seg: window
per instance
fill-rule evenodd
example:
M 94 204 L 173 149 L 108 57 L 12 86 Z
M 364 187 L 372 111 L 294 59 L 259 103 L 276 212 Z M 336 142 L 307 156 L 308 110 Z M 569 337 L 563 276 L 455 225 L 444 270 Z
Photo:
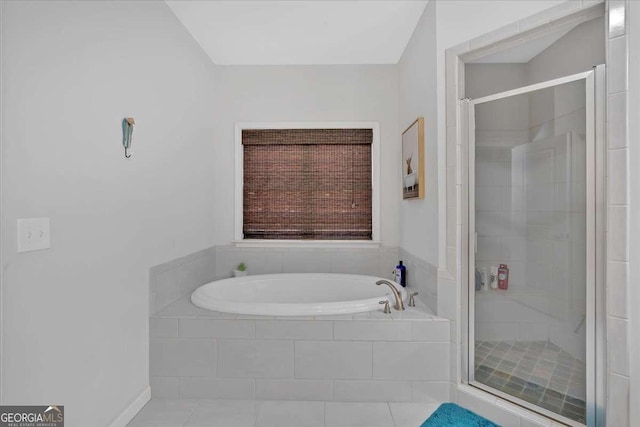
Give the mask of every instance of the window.
M 242 176 L 241 194 L 236 194 L 241 201 L 241 233 L 239 237 L 245 240 L 318 241 L 372 241 L 376 234 L 374 191 L 373 178 L 378 172 L 373 170 L 374 144 L 374 127 L 272 128 L 253 128 L 246 126 L 238 130 L 241 144 Z

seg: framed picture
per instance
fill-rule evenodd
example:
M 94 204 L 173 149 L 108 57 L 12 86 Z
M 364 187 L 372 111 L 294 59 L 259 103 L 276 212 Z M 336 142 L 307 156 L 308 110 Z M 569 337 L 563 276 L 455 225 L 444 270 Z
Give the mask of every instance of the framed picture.
M 402 134 L 402 173 L 403 199 L 420 199 L 424 198 L 425 191 L 424 170 L 424 118 L 419 116 Z

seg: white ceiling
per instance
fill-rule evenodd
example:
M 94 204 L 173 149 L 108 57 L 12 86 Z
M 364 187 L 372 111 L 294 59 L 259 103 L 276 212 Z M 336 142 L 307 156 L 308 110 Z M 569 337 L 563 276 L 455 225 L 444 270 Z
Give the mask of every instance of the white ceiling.
M 216 64 L 223 65 L 356 64 L 397 64 L 427 3 L 427 0 L 401 1 L 308 1 L 170 1 L 165 1 L 187 29 Z

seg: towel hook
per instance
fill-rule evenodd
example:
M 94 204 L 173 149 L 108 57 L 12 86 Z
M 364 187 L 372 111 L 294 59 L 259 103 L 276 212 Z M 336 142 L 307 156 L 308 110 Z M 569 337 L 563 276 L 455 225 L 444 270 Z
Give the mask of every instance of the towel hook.
M 133 117 L 123 118 L 122 124 L 123 130 L 123 144 L 125 151 L 125 158 L 130 158 L 131 156 L 130 150 L 132 143 L 132 139 L 133 125 L 136 123 Z

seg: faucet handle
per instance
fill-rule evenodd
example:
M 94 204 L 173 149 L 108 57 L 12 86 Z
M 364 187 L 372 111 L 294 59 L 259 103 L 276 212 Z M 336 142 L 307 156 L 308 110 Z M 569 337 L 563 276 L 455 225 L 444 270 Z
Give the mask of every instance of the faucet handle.
M 409 296 L 410 297 L 409 299 L 408 306 L 413 307 L 415 307 L 415 296 L 418 295 L 418 292 L 413 292 L 415 293 L 410 293 Z
M 383 312 L 386 314 L 390 314 L 391 312 L 388 300 L 382 300 L 384 301 L 379 301 L 379 304 L 384 304 L 384 307 Z

